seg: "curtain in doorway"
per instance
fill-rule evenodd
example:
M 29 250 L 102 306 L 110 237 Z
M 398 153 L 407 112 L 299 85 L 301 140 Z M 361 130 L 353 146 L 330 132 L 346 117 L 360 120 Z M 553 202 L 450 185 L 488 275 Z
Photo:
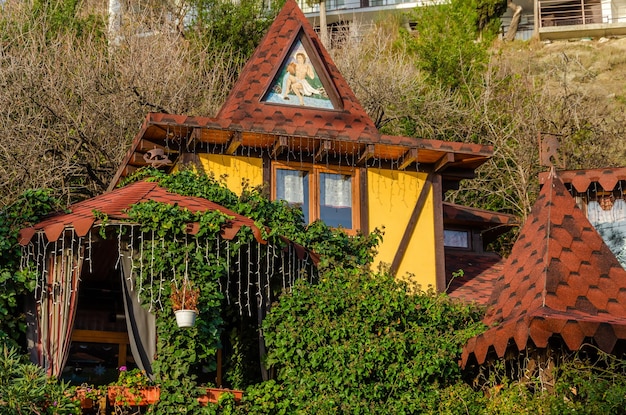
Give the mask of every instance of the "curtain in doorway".
M 142 307 L 139 292 L 134 284 L 134 277 L 132 274 L 132 255 L 133 253 L 131 249 L 124 249 L 120 246 L 120 254 L 122 286 L 125 312 L 127 327 L 132 354 L 137 366 L 147 374 L 150 379 L 154 378 L 152 369 L 152 365 L 156 351 L 156 324 L 155 315 L 149 312 L 146 308 Z
M 62 239 L 54 244 L 54 249 L 48 253 L 41 286 L 37 288 L 35 295 L 37 299 L 35 327 L 36 339 L 32 344 L 35 350 L 31 354 L 31 358 L 38 364 L 44 368 L 49 376 L 60 376 L 68 357 L 77 304 L 79 281 L 83 260 L 83 247 L 80 241 L 76 244 L 74 239 L 68 248 Z

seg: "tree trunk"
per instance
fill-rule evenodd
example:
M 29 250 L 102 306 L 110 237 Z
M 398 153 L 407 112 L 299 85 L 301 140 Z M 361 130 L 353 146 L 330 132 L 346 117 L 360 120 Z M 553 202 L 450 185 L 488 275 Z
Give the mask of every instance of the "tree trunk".
M 320 12 L 320 36 L 322 43 L 327 50 L 329 48 L 328 35 L 326 13 L 326 1 L 322 0 L 319 4 Z
M 119 45 L 120 41 L 120 36 L 122 16 L 122 4 L 120 0 L 108 0 L 108 31 L 109 43 L 111 46 L 115 46 Z
M 505 40 L 509 41 L 513 41 L 515 38 L 520 20 L 521 20 L 522 6 L 518 5 L 511 1 L 510 0 L 506 6 L 514 11 L 509 28 L 505 36 Z

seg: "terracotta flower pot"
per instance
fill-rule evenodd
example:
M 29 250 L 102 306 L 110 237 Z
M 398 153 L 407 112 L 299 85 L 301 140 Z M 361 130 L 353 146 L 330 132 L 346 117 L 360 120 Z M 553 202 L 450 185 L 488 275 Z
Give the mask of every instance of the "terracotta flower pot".
M 159 400 L 160 394 L 160 387 L 148 387 L 131 390 L 123 386 L 108 386 L 108 400 L 111 405 L 145 406 L 153 404 Z
M 85 389 L 81 388 L 77 388 L 76 391 L 76 396 L 80 401 L 81 408 L 85 409 L 89 409 L 94 407 L 94 402 L 92 398 L 90 398 L 86 397 L 87 392 Z
M 209 403 L 217 403 L 221 395 L 226 393 L 230 393 L 234 395 L 235 402 L 240 402 L 243 396 L 243 391 L 239 390 L 235 390 L 219 388 L 206 388 L 206 394 L 197 398 L 201 405 L 206 405 Z

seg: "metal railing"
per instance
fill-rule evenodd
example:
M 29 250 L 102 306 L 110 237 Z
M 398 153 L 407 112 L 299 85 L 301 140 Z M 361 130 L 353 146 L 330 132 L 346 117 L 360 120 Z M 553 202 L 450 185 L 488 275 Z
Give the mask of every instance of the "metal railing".
M 601 23 L 608 23 L 609 17 L 602 17 L 602 8 L 601 3 L 596 0 L 592 1 L 581 0 L 578 2 L 565 2 L 561 0 L 542 0 L 538 2 L 540 20 L 538 26 L 543 27 L 581 25 Z
M 385 6 L 389 6 L 406 3 L 416 3 L 416 0 L 326 0 L 326 8 L 327 12 L 338 10 L 351 10 L 365 8 Z M 304 14 L 311 13 L 319 13 L 319 4 L 314 4 L 310 5 L 306 0 L 297 0 L 297 2 Z

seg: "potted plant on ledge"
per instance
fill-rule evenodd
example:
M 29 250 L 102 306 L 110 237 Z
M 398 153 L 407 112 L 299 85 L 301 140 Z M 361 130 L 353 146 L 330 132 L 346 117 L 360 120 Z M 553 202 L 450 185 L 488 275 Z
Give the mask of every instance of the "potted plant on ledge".
M 143 371 L 137 369 L 129 370 L 124 366 L 119 368 L 119 376 L 118 381 L 108 387 L 108 397 L 110 405 L 119 406 L 144 406 L 154 404 L 159 400 L 160 394 L 160 388 L 152 383 Z
M 177 323 L 179 327 L 191 327 L 195 324 L 195 320 L 198 314 L 198 306 L 199 290 L 194 286 L 190 280 L 186 280 L 179 286 L 172 284 L 170 297 L 176 318 Z

